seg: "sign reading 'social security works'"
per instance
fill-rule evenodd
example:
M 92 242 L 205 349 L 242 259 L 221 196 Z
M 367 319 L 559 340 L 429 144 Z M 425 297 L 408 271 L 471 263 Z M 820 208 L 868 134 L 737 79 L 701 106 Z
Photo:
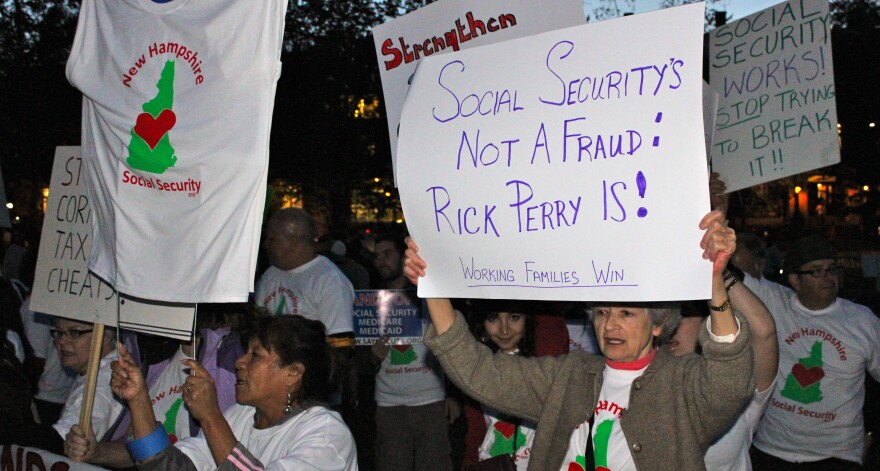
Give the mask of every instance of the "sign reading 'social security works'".
M 831 26 L 828 0 L 790 0 L 713 30 L 710 34 L 709 46 L 711 86 L 720 94 L 720 99 L 712 157 L 713 169 L 719 172 L 729 192 L 840 162 L 831 43 Z
M 708 182 L 702 112 L 702 3 L 556 31 L 422 60 L 404 105 L 399 147 L 398 182 L 408 226 L 430 268 L 419 286 L 419 296 L 594 300 L 704 299 L 709 293 L 710 265 L 701 258 L 699 220 L 708 210 Z
M 398 131 L 403 105 L 412 76 L 420 60 L 430 56 L 498 42 L 561 28 L 583 24 L 585 20 L 582 4 L 579 0 L 483 0 L 476 2 L 469 0 L 441 0 L 375 27 L 373 33 L 385 101 L 395 179 L 397 175 L 397 153 Z

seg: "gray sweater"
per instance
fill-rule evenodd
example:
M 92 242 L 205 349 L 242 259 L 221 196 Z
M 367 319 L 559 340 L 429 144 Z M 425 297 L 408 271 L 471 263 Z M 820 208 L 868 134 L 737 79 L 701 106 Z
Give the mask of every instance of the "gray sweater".
M 642 376 L 633 381 L 629 406 L 620 423 L 638 470 L 705 470 L 703 456 L 711 442 L 724 432 L 741 411 L 753 393 L 755 385 L 748 323 L 737 313 L 741 326 L 737 340 L 728 344 L 712 341 L 705 326 L 699 334 L 704 354 L 674 357 L 661 350 Z M 558 357 L 524 358 L 517 356 L 491 353 L 490 349 L 473 338 L 463 317 L 458 313 L 452 327 L 439 337 L 431 326 L 424 336 L 425 344 L 434 352 L 451 380 L 474 399 L 509 414 L 538 422 L 528 470 L 550 471 L 560 469 L 574 428 L 588 419 L 597 404 L 605 367 L 604 358 L 576 352 Z

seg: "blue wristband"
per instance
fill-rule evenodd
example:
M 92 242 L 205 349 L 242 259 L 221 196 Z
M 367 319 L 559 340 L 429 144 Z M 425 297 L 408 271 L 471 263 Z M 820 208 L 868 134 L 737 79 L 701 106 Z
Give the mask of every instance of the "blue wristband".
M 125 444 L 127 450 L 135 462 L 141 462 L 152 457 L 167 448 L 170 443 L 168 435 L 161 424 L 158 424 L 156 428 L 151 434 L 136 440 L 130 441 Z

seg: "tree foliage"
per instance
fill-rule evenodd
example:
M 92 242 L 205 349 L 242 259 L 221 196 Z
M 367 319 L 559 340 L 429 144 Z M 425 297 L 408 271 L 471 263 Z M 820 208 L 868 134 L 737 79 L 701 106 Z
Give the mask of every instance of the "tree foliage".
M 426 4 L 422 0 L 291 0 L 287 13 L 282 72 L 278 85 L 271 141 L 270 178 L 283 178 L 301 187 L 304 200 L 329 209 L 331 219 L 339 227 L 347 222 L 352 192 L 367 193 L 376 176 L 384 182 L 391 179 L 390 153 L 377 60 L 370 28 Z M 75 0 L 0 0 L 0 108 L 6 112 L 0 114 L 0 159 L 8 188 L 23 180 L 48 180 L 55 146 L 79 144 L 81 95 L 65 81 L 64 68 L 74 35 L 79 2 Z M 877 0 L 836 0 L 832 3 L 834 52 L 840 121 L 844 123 L 844 157 L 858 166 L 862 161 L 851 156 L 877 155 L 876 137 L 849 134 L 846 123 L 876 118 L 878 96 L 870 87 L 879 82 L 878 43 L 880 16 Z M 634 10 L 633 0 L 606 0 L 590 14 L 595 20 Z M 361 100 L 381 103 L 370 115 L 375 119 L 354 118 Z M 664 6 L 678 5 L 690 0 L 663 0 Z M 724 0 L 709 0 L 709 8 L 720 8 Z

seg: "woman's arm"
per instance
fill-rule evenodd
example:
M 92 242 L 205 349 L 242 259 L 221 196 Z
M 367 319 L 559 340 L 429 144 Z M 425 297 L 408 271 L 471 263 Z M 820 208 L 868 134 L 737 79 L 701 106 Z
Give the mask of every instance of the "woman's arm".
M 228 423 L 219 408 L 214 380 L 208 372 L 195 360 L 187 359 L 182 362 L 191 368 L 191 373 L 185 381 L 182 396 L 192 417 L 200 423 L 205 437 L 215 463 L 218 467 L 225 462 L 236 445 L 237 440 Z
M 425 342 L 438 358 L 448 378 L 474 399 L 510 414 L 530 419 L 537 420 L 544 400 L 553 382 L 557 368 L 563 363 L 561 358 L 529 359 L 507 355 L 494 355 L 489 348 L 474 339 L 461 315 L 456 313 L 449 298 L 434 298 L 426 300 L 433 327 L 426 332 Z M 418 284 L 419 278 L 425 275 L 428 264 L 418 255 L 418 246 L 408 237 L 404 272 L 413 284 Z
M 133 466 L 134 464 L 122 441 L 106 442 L 98 442 L 91 428 L 87 437 L 83 432 L 83 429 L 78 425 L 73 425 L 65 440 L 65 452 L 69 458 L 79 462 L 84 462 L 117 468 L 125 468 Z
M 729 294 L 732 305 L 748 320 L 751 334 L 751 343 L 754 355 L 754 365 L 756 381 L 756 390 L 765 391 L 773 385 L 777 376 L 778 362 L 778 342 L 775 322 L 763 302 L 746 286 L 740 282 L 736 282 L 729 288 Z
M 706 231 L 701 241 L 701 247 L 704 251 L 703 258 L 712 261 L 713 265 L 712 274 L 712 295 L 709 305 L 711 311 L 710 315 L 711 333 L 717 337 L 724 338 L 738 333 L 739 329 L 724 284 L 723 273 L 729 259 L 736 247 L 736 242 L 735 232 L 729 228 L 722 212 L 717 210 L 708 213 L 700 222 L 700 228 Z
M 134 439 L 139 439 L 151 434 L 156 428 L 156 420 L 148 390 L 141 370 L 134 362 L 123 345 L 118 343 L 119 359 L 111 364 L 112 375 L 110 383 L 112 392 L 127 401 L 132 416 L 132 434 Z

